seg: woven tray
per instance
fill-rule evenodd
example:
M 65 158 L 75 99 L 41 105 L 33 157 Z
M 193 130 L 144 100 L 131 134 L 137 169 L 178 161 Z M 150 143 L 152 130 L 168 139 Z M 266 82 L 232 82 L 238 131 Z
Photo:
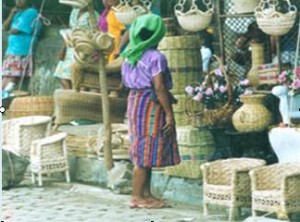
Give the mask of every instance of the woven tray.
M 54 112 L 54 101 L 52 96 L 25 96 L 27 97 L 23 97 L 15 98 L 12 102 L 6 114 L 8 118 L 15 118 L 27 116 L 52 116 Z

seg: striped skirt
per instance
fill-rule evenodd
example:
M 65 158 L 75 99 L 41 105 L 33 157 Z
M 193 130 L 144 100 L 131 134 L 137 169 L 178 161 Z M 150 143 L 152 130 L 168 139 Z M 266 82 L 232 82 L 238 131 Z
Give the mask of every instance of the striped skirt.
M 172 166 L 180 163 L 180 159 L 176 137 L 169 137 L 164 135 L 162 129 L 166 122 L 165 119 L 165 113 L 162 107 L 159 103 L 156 95 L 151 89 L 141 90 L 134 90 L 132 89 L 129 94 L 128 99 L 128 107 L 127 112 L 129 124 L 129 132 L 131 144 L 130 149 L 130 159 L 135 165 L 146 168 Z

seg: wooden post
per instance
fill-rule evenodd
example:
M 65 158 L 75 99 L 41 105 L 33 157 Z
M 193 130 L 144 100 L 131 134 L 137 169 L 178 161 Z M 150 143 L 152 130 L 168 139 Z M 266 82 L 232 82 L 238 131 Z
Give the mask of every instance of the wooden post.
M 278 61 L 278 66 L 279 74 L 281 73 L 282 69 L 281 58 L 281 54 L 280 41 L 280 37 L 278 37 L 280 36 L 276 37 L 276 50 Z
M 104 139 L 103 137 L 104 145 L 104 154 L 105 162 L 107 170 L 111 170 L 113 167 L 113 162 L 111 146 L 111 129 L 110 108 L 109 97 L 108 93 L 107 80 L 106 72 L 103 55 L 101 55 L 99 61 L 99 76 L 101 92 L 102 102 L 102 106 L 104 130 Z

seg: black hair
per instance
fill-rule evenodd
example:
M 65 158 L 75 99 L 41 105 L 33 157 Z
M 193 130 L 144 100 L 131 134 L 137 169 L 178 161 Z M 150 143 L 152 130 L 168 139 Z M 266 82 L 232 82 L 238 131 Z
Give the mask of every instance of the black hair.
M 154 33 L 154 32 L 149 30 L 145 28 L 142 28 L 139 34 L 140 37 L 142 41 L 148 40 L 150 37 L 151 39 L 151 37 Z

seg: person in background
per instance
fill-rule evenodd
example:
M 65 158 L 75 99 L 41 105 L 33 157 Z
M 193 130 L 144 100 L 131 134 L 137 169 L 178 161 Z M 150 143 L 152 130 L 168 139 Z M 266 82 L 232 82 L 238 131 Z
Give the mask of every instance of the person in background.
M 58 64 L 54 73 L 54 76 L 60 79 L 63 89 L 72 89 L 71 75 L 72 73 L 72 65 L 74 64 L 75 60 L 73 55 L 74 53 L 74 49 L 72 48 L 66 47 L 66 44 L 64 43 L 63 47 L 59 55 L 60 60 Z M 69 25 L 71 30 L 80 29 L 91 29 L 92 25 L 90 20 L 90 16 L 87 7 L 81 9 L 77 8 L 74 7 L 71 12 L 69 20 Z M 99 14 L 96 12 L 94 12 L 97 19 L 98 19 Z M 61 30 L 61 32 L 68 31 L 66 30 Z
M 213 44 L 212 46 L 213 38 L 213 30 L 212 28 L 208 28 L 203 32 L 201 34 L 203 41 L 201 48 L 202 64 L 202 70 L 204 74 L 207 74 L 209 70 L 210 59 L 212 58 L 213 52 Z
M 117 5 L 119 2 L 119 0 L 102 0 L 103 4 L 105 7 L 104 11 L 102 12 L 100 17 L 99 18 L 98 23 L 100 31 L 105 32 L 107 32 L 114 36 L 114 48 L 113 52 L 109 55 L 108 62 L 109 63 L 116 59 L 119 53 L 116 53 L 116 49 L 117 49 L 120 43 L 121 36 L 123 31 L 125 31 L 125 26 L 117 20 L 117 19 L 113 10 L 112 11 L 112 7 Z
M 150 190 L 151 176 L 153 167 L 161 167 L 172 166 L 180 163 L 180 159 L 176 137 L 174 116 L 172 108 L 173 98 L 169 91 L 172 87 L 172 79 L 169 71 L 166 57 L 161 53 L 157 49 L 158 44 L 165 35 L 165 27 L 161 17 L 153 14 L 149 14 L 138 17 L 133 23 L 130 30 L 130 40 L 129 45 L 122 54 L 125 60 L 122 66 L 122 79 L 125 86 L 130 89 L 127 109 L 129 125 L 129 134 L 131 142 L 130 151 L 130 158 L 134 165 L 133 178 L 133 188 L 130 208 L 160 208 L 168 206 L 163 201 L 152 198 Z
M 7 92 L 12 91 L 17 83 L 21 77 L 30 77 L 32 73 L 32 63 L 33 49 L 38 39 L 40 31 L 41 25 L 40 21 L 38 19 L 38 12 L 33 6 L 32 0 L 16 0 L 16 5 L 10 12 L 7 18 L 3 24 L 3 29 L 7 32 L 8 36 L 8 46 L 5 55 L 2 68 L 2 90 Z

